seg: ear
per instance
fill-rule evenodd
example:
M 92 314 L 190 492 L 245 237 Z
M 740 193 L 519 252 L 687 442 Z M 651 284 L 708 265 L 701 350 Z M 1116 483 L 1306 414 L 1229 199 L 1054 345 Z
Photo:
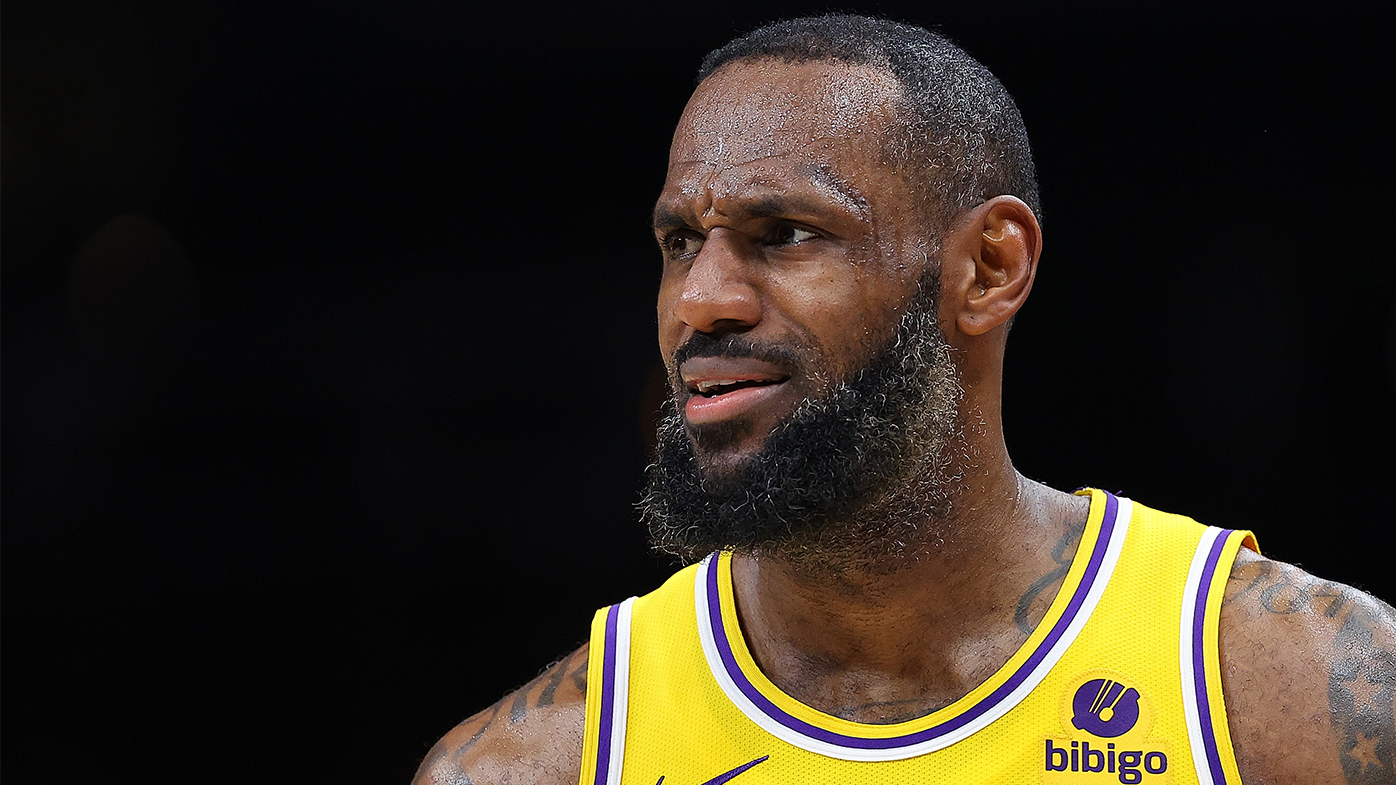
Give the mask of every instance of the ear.
M 967 212 L 953 230 L 954 270 L 945 270 L 954 278 L 943 281 L 943 291 L 954 296 L 958 310 L 953 315 L 958 331 L 969 336 L 983 335 L 1008 322 L 1024 304 L 1034 279 L 1041 248 L 1041 229 L 1033 212 L 1022 200 L 1011 196 L 997 196 Z

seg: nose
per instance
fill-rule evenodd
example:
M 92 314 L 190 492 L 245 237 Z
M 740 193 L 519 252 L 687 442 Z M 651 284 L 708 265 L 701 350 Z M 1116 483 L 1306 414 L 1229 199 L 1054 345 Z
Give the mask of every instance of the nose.
M 685 271 L 674 309 L 675 317 L 693 330 L 706 333 L 725 332 L 740 332 L 751 329 L 760 321 L 762 308 L 760 296 L 752 281 L 750 264 L 744 259 L 740 240 L 727 230 L 719 227 L 712 230 L 694 259 Z

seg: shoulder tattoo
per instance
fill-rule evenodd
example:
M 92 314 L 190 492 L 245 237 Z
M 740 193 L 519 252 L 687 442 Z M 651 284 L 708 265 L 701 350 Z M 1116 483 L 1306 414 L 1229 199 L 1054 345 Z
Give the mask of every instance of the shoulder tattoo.
M 1238 562 L 1232 570 L 1224 604 L 1244 603 L 1264 614 L 1287 616 L 1308 615 L 1329 650 L 1319 653 L 1327 663 L 1329 717 L 1338 745 L 1339 760 L 1348 785 L 1393 785 L 1396 781 L 1396 612 L 1383 601 L 1340 583 L 1318 579 L 1291 565 L 1265 560 Z
M 545 668 L 536 678 L 458 725 L 457 729 L 436 743 L 424 758 L 413 781 L 414 785 L 473 785 L 466 763 L 471 750 L 492 731 L 502 730 L 526 721 L 531 712 L 553 705 L 559 688 L 567 681 L 580 692 L 585 692 L 589 659 L 585 646 Z

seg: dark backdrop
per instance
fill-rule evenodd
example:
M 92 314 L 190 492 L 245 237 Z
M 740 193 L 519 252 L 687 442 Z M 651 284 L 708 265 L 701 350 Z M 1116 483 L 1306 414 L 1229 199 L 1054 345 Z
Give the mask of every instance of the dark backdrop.
M 3 29 L 4 779 L 17 783 L 330 781 L 404 784 L 435 737 L 585 639 L 591 609 L 655 586 L 670 565 L 648 554 L 632 509 L 645 460 L 655 368 L 653 298 L 658 268 L 646 215 L 662 182 L 668 139 L 703 53 L 762 20 L 824 6 L 692 3 L 630 12 L 508 4 L 484 14 L 463 3 L 185 3 L 7 2 Z M 1394 483 L 1393 286 L 1389 55 L 1377 4 L 1325 3 L 1308 12 L 1215 4 L 1165 13 L 1043 3 L 960 7 L 884 2 L 851 7 L 943 28 L 996 71 L 1020 101 L 1040 159 L 1048 237 L 1037 287 L 1010 340 L 1006 402 L 1010 446 L 1023 473 L 1065 488 L 1091 483 L 1216 524 L 1256 529 L 1270 554 L 1392 598 L 1389 497 Z

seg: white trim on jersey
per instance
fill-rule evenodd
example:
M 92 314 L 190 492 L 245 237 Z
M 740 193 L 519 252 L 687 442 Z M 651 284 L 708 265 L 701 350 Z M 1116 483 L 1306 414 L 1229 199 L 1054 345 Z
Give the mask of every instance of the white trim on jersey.
M 903 744 L 880 744 L 876 748 L 841 744 L 814 737 L 789 726 L 757 705 L 738 685 L 723 662 L 709 617 L 710 608 L 705 584 L 709 571 L 718 568 L 716 556 L 709 556 L 695 573 L 695 604 L 700 640 L 711 674 L 729 700 L 753 722 L 771 734 L 803 750 L 847 761 L 884 761 L 905 759 L 942 749 L 968 737 L 988 726 L 1014 708 L 1038 686 L 1079 635 L 1098 603 L 1118 562 L 1127 533 L 1132 512 L 1131 500 L 1117 497 L 1118 502 L 1113 521 L 1102 521 L 1102 532 L 1109 523 L 1111 534 L 1096 575 L 1075 614 L 1059 638 L 1016 687 L 966 723 L 925 739 L 925 731 L 909 736 L 920 736 L 917 740 Z M 1078 558 L 1089 558 L 1092 554 L 1078 554 Z M 736 635 L 735 631 L 728 631 L 729 638 Z
M 1196 686 L 1200 678 L 1205 685 L 1205 663 L 1194 657 L 1198 620 L 1196 616 L 1198 596 L 1212 576 L 1205 569 L 1209 555 L 1218 538 L 1227 534 L 1221 529 L 1209 525 L 1203 533 L 1190 565 L 1182 600 L 1180 631 L 1180 657 L 1181 691 L 1184 707 L 1185 723 L 1199 785 L 1225 785 L 1214 780 L 1208 758 L 1201 719 Z M 1202 699 L 1207 700 L 1204 692 Z
M 615 669 L 612 675 L 613 697 L 610 750 L 606 785 L 620 785 L 624 758 L 626 725 L 628 704 L 628 690 L 631 649 L 631 634 L 632 606 L 637 598 L 631 597 L 619 604 L 617 611 L 617 623 L 614 658 Z

